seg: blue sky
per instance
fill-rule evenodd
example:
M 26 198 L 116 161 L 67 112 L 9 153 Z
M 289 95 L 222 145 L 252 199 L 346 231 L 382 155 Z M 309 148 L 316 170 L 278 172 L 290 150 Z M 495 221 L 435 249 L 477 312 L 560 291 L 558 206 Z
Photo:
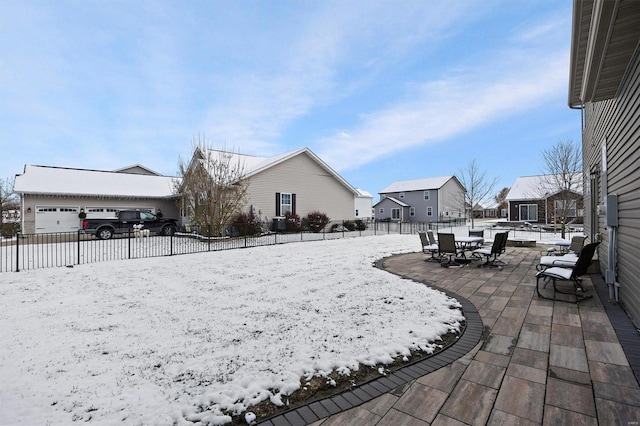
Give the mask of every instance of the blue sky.
M 308 146 L 353 185 L 375 194 L 394 181 L 456 174 L 474 158 L 489 176 L 498 178 L 498 188 L 511 185 L 516 177 L 543 173 L 541 151 L 562 140 L 580 141 L 580 113 L 567 107 L 571 18 L 571 1 L 460 1 L 161 1 L 67 1 L 3 0 L 0 4 L 0 177 L 10 177 L 21 172 L 26 164 L 111 170 L 138 163 L 167 175 L 176 175 L 179 158 L 189 158 L 193 139 L 203 135 L 213 146 L 265 157 Z

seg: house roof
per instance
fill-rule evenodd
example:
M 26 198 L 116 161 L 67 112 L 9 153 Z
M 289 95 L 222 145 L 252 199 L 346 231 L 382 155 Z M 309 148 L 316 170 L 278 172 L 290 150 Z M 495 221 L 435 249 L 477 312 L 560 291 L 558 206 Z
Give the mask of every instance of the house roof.
M 409 205 L 393 197 L 384 197 L 377 203 L 376 203 L 374 207 L 387 200 L 388 200 L 402 207 L 410 207 Z
M 553 184 L 553 175 L 537 175 L 533 176 L 518 177 L 510 189 L 505 199 L 506 201 L 517 200 L 530 200 L 543 199 L 559 192 L 558 186 Z M 575 187 L 572 192 L 582 193 L 582 174 L 577 172 L 575 179 Z
M 164 176 L 133 174 L 114 171 L 104 171 L 32 165 L 26 165 L 23 174 L 15 176 L 14 191 L 21 194 L 48 194 L 78 196 L 101 196 L 153 198 L 169 198 L 174 196 L 174 183 L 177 178 Z
M 568 103 L 570 107 L 578 107 L 587 102 L 593 102 L 614 98 L 625 76 L 627 69 L 640 40 L 640 2 L 636 0 L 619 0 L 613 1 L 591 0 L 573 0 L 573 16 Z
M 140 164 L 135 164 L 114 170 L 114 172 L 140 174 L 140 170 L 144 171 L 146 173 L 141 173 L 144 174 L 160 176 L 161 176 L 161 174 L 147 167 Z
M 245 177 L 252 177 L 264 171 L 299 155 L 306 154 L 329 174 L 347 188 L 355 195 L 359 195 L 358 190 L 351 185 L 327 164 L 307 147 L 270 157 L 260 157 L 234 153 L 212 150 L 222 154 L 231 155 L 231 162 L 238 162 L 244 166 Z
M 360 189 L 356 188 L 357 193 L 358 192 L 357 196 L 363 198 L 373 198 L 373 196 L 367 191 Z
M 430 190 L 438 189 L 445 185 L 449 180 L 454 179 L 457 181 L 457 177 L 451 175 L 450 176 L 434 177 L 414 180 L 398 181 L 391 184 L 382 190 L 380 194 L 411 191 Z

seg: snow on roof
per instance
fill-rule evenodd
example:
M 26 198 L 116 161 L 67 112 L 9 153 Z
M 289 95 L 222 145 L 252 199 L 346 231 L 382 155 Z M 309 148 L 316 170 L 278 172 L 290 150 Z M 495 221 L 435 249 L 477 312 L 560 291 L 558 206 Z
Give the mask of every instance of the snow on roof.
M 357 193 L 358 191 L 358 196 L 364 198 L 373 198 L 373 196 L 367 191 L 360 189 L 356 188 Z
M 400 181 L 395 182 L 383 189 L 380 193 L 389 193 L 409 191 L 413 191 L 437 189 L 441 188 L 447 182 L 455 176 L 449 175 L 451 176 L 434 177 L 414 180 Z
M 215 150 L 210 150 L 220 154 L 229 155 L 232 163 L 238 162 L 244 167 L 245 177 L 250 177 L 300 154 L 305 153 L 352 192 L 358 194 L 357 190 L 307 147 L 296 150 L 287 152 L 270 157 L 260 157 L 236 153 L 227 152 Z
M 174 196 L 174 182 L 177 178 L 173 177 L 133 174 L 118 172 L 31 165 L 26 165 L 23 174 L 15 176 L 14 191 L 23 194 L 45 194 L 68 195 L 101 196 L 137 197 L 165 198 Z
M 531 176 L 518 177 L 510 189 L 505 199 L 506 201 L 515 200 L 528 200 L 541 199 L 553 194 L 560 192 L 558 186 L 553 184 L 553 175 L 537 175 Z M 576 184 L 574 190 L 575 192 L 582 193 L 582 174 L 578 173 L 574 179 Z
M 388 200 L 402 207 L 410 207 L 409 205 L 393 197 L 386 196 L 386 197 L 381 198 L 381 200 L 373 206 L 375 207 L 384 202 Z

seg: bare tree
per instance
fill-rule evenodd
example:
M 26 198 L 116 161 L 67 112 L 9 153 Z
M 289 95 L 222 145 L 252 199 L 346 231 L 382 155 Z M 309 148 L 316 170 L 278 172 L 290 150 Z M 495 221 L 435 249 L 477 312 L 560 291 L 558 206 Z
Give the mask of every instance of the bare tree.
M 507 205 L 506 198 L 510 190 L 510 188 L 508 187 L 504 187 L 495 195 L 494 200 L 496 202 L 498 211 L 502 212 L 503 209 L 507 209 Z
M 542 151 L 542 156 L 544 167 L 544 173 L 541 191 L 545 193 L 545 198 L 552 200 L 553 206 L 552 210 L 554 227 L 560 224 L 562 237 L 565 237 L 566 226 L 569 219 L 577 216 L 576 194 L 582 194 L 582 148 L 571 140 L 558 141 L 552 148 Z
M 208 228 L 212 235 L 223 235 L 226 225 L 230 224 L 234 217 L 241 213 L 245 204 L 249 181 L 246 175 L 244 164 L 238 156 L 225 150 L 215 150 L 204 138 L 200 136 L 192 141 L 192 156 L 189 162 L 179 159 L 178 174 L 181 180 L 176 181 L 175 191 L 182 195 L 183 208 L 187 217 L 191 224 L 198 226 L 203 230 Z
M 494 192 L 494 188 L 498 180 L 497 178 L 490 179 L 485 170 L 481 170 L 476 160 L 474 159 L 469 162 L 465 168 L 459 170 L 458 174 L 460 181 L 466 190 L 464 197 L 465 204 L 471 207 L 471 225 L 473 229 L 475 224 L 473 212 L 474 207 L 479 204 L 491 199 Z
M 0 223 L 2 235 L 9 236 L 18 230 L 17 225 L 16 217 L 10 218 L 9 212 L 13 210 L 17 213 L 19 206 L 19 201 L 17 196 L 13 191 L 13 184 L 14 180 L 10 178 L 0 178 Z M 5 224 L 5 215 L 7 219 L 7 224 Z

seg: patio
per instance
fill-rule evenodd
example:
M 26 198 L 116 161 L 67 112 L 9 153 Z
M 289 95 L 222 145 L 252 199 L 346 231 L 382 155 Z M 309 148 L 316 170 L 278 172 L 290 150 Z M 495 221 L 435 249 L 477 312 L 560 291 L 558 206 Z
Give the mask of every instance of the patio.
M 540 255 L 540 248 L 512 248 L 500 258 L 508 263 L 503 270 L 483 270 L 473 265 L 456 269 L 441 268 L 439 264 L 423 261 L 429 256 L 422 253 L 404 254 L 385 259 L 379 266 L 395 274 L 429 284 L 457 297 L 463 304 L 468 321 L 466 332 L 458 342 L 437 355 L 341 395 L 313 403 L 263 422 L 267 425 L 416 425 L 507 424 L 534 425 L 538 424 L 637 425 L 640 421 L 640 336 L 619 306 L 608 303 L 606 286 L 597 273 L 585 278 L 584 285 L 595 296 L 578 304 L 547 301 L 535 296 L 535 267 Z

